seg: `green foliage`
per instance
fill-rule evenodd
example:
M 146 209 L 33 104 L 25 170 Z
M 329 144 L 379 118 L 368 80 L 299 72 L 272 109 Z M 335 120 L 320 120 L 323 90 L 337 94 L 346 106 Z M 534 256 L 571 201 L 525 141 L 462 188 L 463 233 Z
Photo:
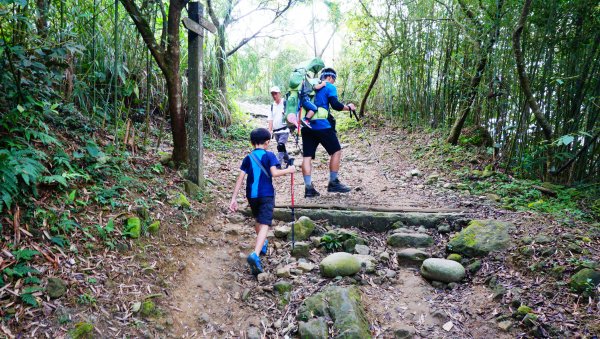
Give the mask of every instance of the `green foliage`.
M 77 299 L 77 303 L 79 304 L 86 305 L 95 305 L 96 303 L 96 298 L 92 295 L 88 293 L 84 293 L 80 295 L 79 295 Z
M 17 261 L 18 262 L 22 262 L 31 260 L 35 255 L 39 255 L 40 253 L 39 252 L 35 250 L 25 249 L 20 249 L 22 250 L 13 251 L 12 253 Z
M 10 208 L 14 197 L 21 194 L 37 194 L 37 190 L 36 183 L 40 180 L 42 175 L 46 170 L 42 162 L 46 159 L 43 153 L 29 149 L 17 150 L 19 149 L 0 149 L 0 213 L 5 208 Z
M 320 246 L 324 247 L 328 252 L 334 252 L 338 251 L 342 248 L 344 239 L 336 233 L 328 233 L 324 235 L 321 238 Z

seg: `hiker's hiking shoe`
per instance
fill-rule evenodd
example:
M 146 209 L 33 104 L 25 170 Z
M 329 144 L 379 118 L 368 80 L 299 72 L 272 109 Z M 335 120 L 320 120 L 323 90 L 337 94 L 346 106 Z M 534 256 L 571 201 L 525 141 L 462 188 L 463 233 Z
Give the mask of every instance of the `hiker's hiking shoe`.
M 305 198 L 316 197 L 320 196 L 320 193 L 312 186 L 306 186 L 305 189 Z
M 268 251 L 268 239 L 265 239 L 265 241 L 262 248 L 260 252 L 260 255 L 266 255 Z
M 261 273 L 263 272 L 262 264 L 261 263 L 260 259 L 256 253 L 252 252 L 247 258 L 247 261 L 250 267 L 251 271 L 252 274 L 256 276 Z
M 304 127 L 308 127 L 306 128 L 312 129 L 312 127 L 309 119 L 305 117 L 301 119 L 301 125 Z
M 329 192 L 333 192 L 346 193 L 352 190 L 351 189 L 351 188 L 343 184 L 338 180 L 340 179 L 336 179 L 334 180 L 329 182 L 327 190 Z

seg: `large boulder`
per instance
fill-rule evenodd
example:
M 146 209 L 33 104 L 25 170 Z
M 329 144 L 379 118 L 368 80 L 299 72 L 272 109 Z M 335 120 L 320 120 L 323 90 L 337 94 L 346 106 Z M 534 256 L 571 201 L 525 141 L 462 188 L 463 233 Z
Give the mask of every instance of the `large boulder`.
M 507 248 L 510 243 L 509 229 L 513 228 L 511 224 L 494 220 L 472 220 L 468 226 L 450 240 L 447 246 L 448 251 L 461 254 L 469 257 L 484 256 L 491 252 Z
M 293 225 L 294 236 L 296 241 L 300 241 L 308 239 L 315 228 L 315 223 L 309 218 L 305 216 L 301 216 Z M 288 235 L 288 240 L 291 240 L 292 235 L 291 232 Z
M 430 254 L 422 250 L 413 248 L 408 248 L 402 250 L 397 253 L 397 259 L 399 264 L 403 265 L 407 265 L 409 266 L 414 265 L 419 266 L 424 260 L 429 258 Z
M 302 322 L 307 322 L 316 317 L 318 322 L 319 317 L 328 317 L 334 320 L 334 329 L 337 334 L 336 338 L 371 338 L 369 327 L 361 301 L 360 290 L 355 286 L 348 287 L 342 286 L 329 286 L 321 292 L 305 299 L 299 310 L 298 319 Z M 321 338 L 318 336 L 309 338 Z
M 445 282 L 447 283 L 460 281 L 465 275 L 465 268 L 459 263 L 451 260 L 436 258 L 430 258 L 423 261 L 420 272 L 422 276 L 429 280 Z
M 427 234 L 421 233 L 394 233 L 388 237 L 387 242 L 388 245 L 393 247 L 402 248 L 429 247 L 433 244 L 433 238 Z
M 344 252 L 338 252 L 330 255 L 323 259 L 319 265 L 321 273 L 323 276 L 332 278 L 338 276 L 346 276 L 353 275 L 359 272 L 361 268 L 361 264 L 357 258 L 351 254 Z

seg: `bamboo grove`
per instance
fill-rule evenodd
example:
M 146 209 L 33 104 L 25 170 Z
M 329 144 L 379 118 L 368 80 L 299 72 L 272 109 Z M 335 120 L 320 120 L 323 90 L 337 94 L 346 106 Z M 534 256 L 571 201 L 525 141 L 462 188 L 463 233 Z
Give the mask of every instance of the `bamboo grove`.
M 392 0 L 369 2 L 360 0 L 348 23 L 352 53 L 343 57 L 344 72 L 352 76 L 353 88 L 345 88 L 356 98 L 363 98 L 363 109 L 382 112 L 401 121 L 406 126 L 425 126 L 447 130 L 448 142 L 457 144 L 462 128 L 482 127 L 492 135 L 491 151 L 495 152 L 498 165 L 527 176 L 560 182 L 597 181 L 600 171 L 599 115 L 600 108 L 600 4 L 596 1 L 522 1 L 500 0 L 478 1 L 412 1 L 404 2 Z M 369 92 L 369 85 L 378 73 L 378 78 L 368 99 L 364 94 Z M 526 76 L 527 83 L 525 87 L 522 75 Z

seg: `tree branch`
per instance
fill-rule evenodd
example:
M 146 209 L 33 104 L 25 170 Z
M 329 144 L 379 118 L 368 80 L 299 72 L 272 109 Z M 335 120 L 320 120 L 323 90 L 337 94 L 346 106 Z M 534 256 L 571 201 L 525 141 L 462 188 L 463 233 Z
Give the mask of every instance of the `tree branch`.
M 135 0 L 120 0 L 126 10 L 135 24 L 143 39 L 162 72 L 166 75 L 170 72 L 168 65 L 165 59 L 165 51 L 157 42 L 151 29 L 149 24 L 143 16 L 134 1 Z

